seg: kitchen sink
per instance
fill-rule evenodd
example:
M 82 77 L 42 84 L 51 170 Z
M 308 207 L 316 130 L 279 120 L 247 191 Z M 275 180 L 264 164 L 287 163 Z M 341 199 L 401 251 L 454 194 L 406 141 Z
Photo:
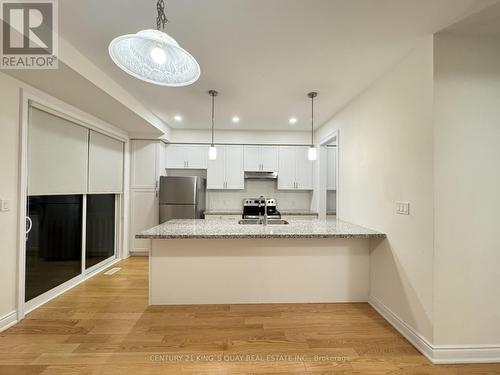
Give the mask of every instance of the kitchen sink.
M 239 221 L 240 226 L 241 225 L 263 225 L 264 223 L 264 219 L 243 219 Z M 285 220 L 279 219 L 268 219 L 267 224 L 270 225 L 285 225 L 289 224 L 289 222 Z

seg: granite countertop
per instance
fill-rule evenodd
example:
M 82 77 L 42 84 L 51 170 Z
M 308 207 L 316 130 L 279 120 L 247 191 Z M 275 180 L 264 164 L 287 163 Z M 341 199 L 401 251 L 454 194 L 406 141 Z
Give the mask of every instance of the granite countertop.
M 324 220 L 293 220 L 287 225 L 240 225 L 237 221 L 219 220 L 203 220 L 199 219 L 173 220 L 167 222 L 136 235 L 136 238 L 145 239 L 227 239 L 252 238 L 256 239 L 263 238 L 376 238 L 386 238 L 385 234 L 380 233 L 360 226 L 332 218 Z
M 288 210 L 284 209 L 286 210 L 279 210 L 282 216 L 298 215 L 311 216 L 318 216 L 318 214 L 319 213 L 308 210 L 294 210 L 292 209 Z M 206 215 L 242 215 L 242 211 L 240 210 L 226 210 L 228 211 L 220 210 L 208 210 L 203 213 Z

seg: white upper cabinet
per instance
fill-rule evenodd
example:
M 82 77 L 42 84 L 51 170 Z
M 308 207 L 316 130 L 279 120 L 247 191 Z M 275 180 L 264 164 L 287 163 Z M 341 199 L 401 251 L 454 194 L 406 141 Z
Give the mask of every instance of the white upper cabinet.
M 28 195 L 59 194 L 83 194 L 87 193 L 88 171 L 88 146 L 89 130 L 86 128 L 64 119 L 41 110 L 30 107 L 29 130 L 28 163 L 29 167 L 28 176 Z
M 296 171 L 296 190 L 313 190 L 313 173 L 314 161 L 308 160 L 308 155 L 309 147 L 296 147 L 296 157 L 295 161 Z
M 230 189 L 239 190 L 244 189 L 244 151 L 242 146 L 225 146 L 226 160 L 226 164 L 225 168 L 226 174 L 226 189 Z
M 327 147 L 327 190 L 336 190 L 336 167 L 337 149 L 334 147 Z
M 89 192 L 94 193 L 121 193 L 123 190 L 123 171 L 124 149 L 124 143 L 115 139 L 94 131 L 90 131 L 89 158 Z
M 244 171 L 261 171 L 261 146 L 244 146 Z
M 226 177 L 225 172 L 226 158 L 225 147 L 218 146 L 217 149 L 217 156 L 216 160 L 208 160 L 207 177 L 207 189 L 219 190 L 225 188 Z
M 261 157 L 262 161 L 263 171 L 272 172 L 277 172 L 279 167 L 278 163 L 279 155 L 279 151 L 278 147 L 270 146 L 261 146 Z
M 202 145 L 184 145 L 172 144 L 166 146 L 166 168 L 173 169 L 207 169 L 208 159 L 208 146 Z
M 313 162 L 308 160 L 308 147 L 298 146 L 279 146 L 279 161 L 278 184 L 278 189 L 283 190 L 313 190 Z
M 207 179 L 207 189 L 228 190 L 239 190 L 244 189 L 244 175 L 243 166 L 244 154 L 242 146 L 217 146 L 217 160 L 208 160 Z
M 295 165 L 296 151 L 294 147 L 288 147 L 284 146 L 279 148 L 279 161 L 278 184 L 278 189 L 283 190 L 291 190 L 295 189 L 296 183 L 296 170 Z
M 159 171 L 159 141 L 139 140 L 134 140 L 132 144 L 131 171 L 131 188 L 136 189 L 155 189 L 157 186 Z
M 276 172 L 278 169 L 278 156 L 279 152 L 278 147 L 272 146 L 244 146 L 244 171 L 257 171 Z

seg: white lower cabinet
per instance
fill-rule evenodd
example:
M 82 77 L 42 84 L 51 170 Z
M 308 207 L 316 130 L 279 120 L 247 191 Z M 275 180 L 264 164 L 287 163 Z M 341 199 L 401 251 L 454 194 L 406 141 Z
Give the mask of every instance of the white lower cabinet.
M 219 220 L 238 221 L 241 219 L 242 219 L 242 215 L 236 215 L 224 214 L 220 215 L 214 214 L 209 214 L 205 215 L 205 220 Z
M 308 147 L 298 146 L 279 146 L 279 161 L 278 184 L 278 190 L 313 190 L 313 161 L 308 161 Z
M 131 202 L 130 213 L 131 217 L 130 236 L 130 249 L 131 253 L 149 253 L 151 241 L 146 239 L 136 239 L 134 236 L 142 231 L 153 227 L 159 224 L 159 203 L 156 190 L 147 190 L 143 191 L 139 190 L 131 191 Z
M 291 214 L 293 215 L 283 215 L 282 218 L 283 220 L 292 221 L 296 221 L 313 220 L 318 219 L 318 216 L 316 215 L 295 215 Z
M 217 146 L 217 160 L 208 160 L 207 177 L 207 189 L 218 190 L 240 190 L 244 189 L 244 167 L 243 146 Z

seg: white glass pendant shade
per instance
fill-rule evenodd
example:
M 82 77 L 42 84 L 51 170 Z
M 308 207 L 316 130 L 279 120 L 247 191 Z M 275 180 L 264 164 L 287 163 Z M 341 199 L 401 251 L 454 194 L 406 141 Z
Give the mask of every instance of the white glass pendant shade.
M 216 160 L 217 158 L 217 150 L 215 146 L 213 145 L 212 144 L 209 148 L 209 154 L 208 156 L 209 160 Z
M 308 160 L 313 161 L 317 160 L 317 151 L 316 147 L 312 146 L 311 146 L 308 151 Z
M 186 51 L 171 37 L 167 34 L 158 30 L 142 30 L 136 34 L 126 35 L 115 38 L 109 45 L 109 53 L 111 58 L 115 64 L 127 73 L 137 78 L 147 82 L 159 85 L 176 87 L 189 85 L 197 81 L 200 76 L 200 67 L 196 60 Z

